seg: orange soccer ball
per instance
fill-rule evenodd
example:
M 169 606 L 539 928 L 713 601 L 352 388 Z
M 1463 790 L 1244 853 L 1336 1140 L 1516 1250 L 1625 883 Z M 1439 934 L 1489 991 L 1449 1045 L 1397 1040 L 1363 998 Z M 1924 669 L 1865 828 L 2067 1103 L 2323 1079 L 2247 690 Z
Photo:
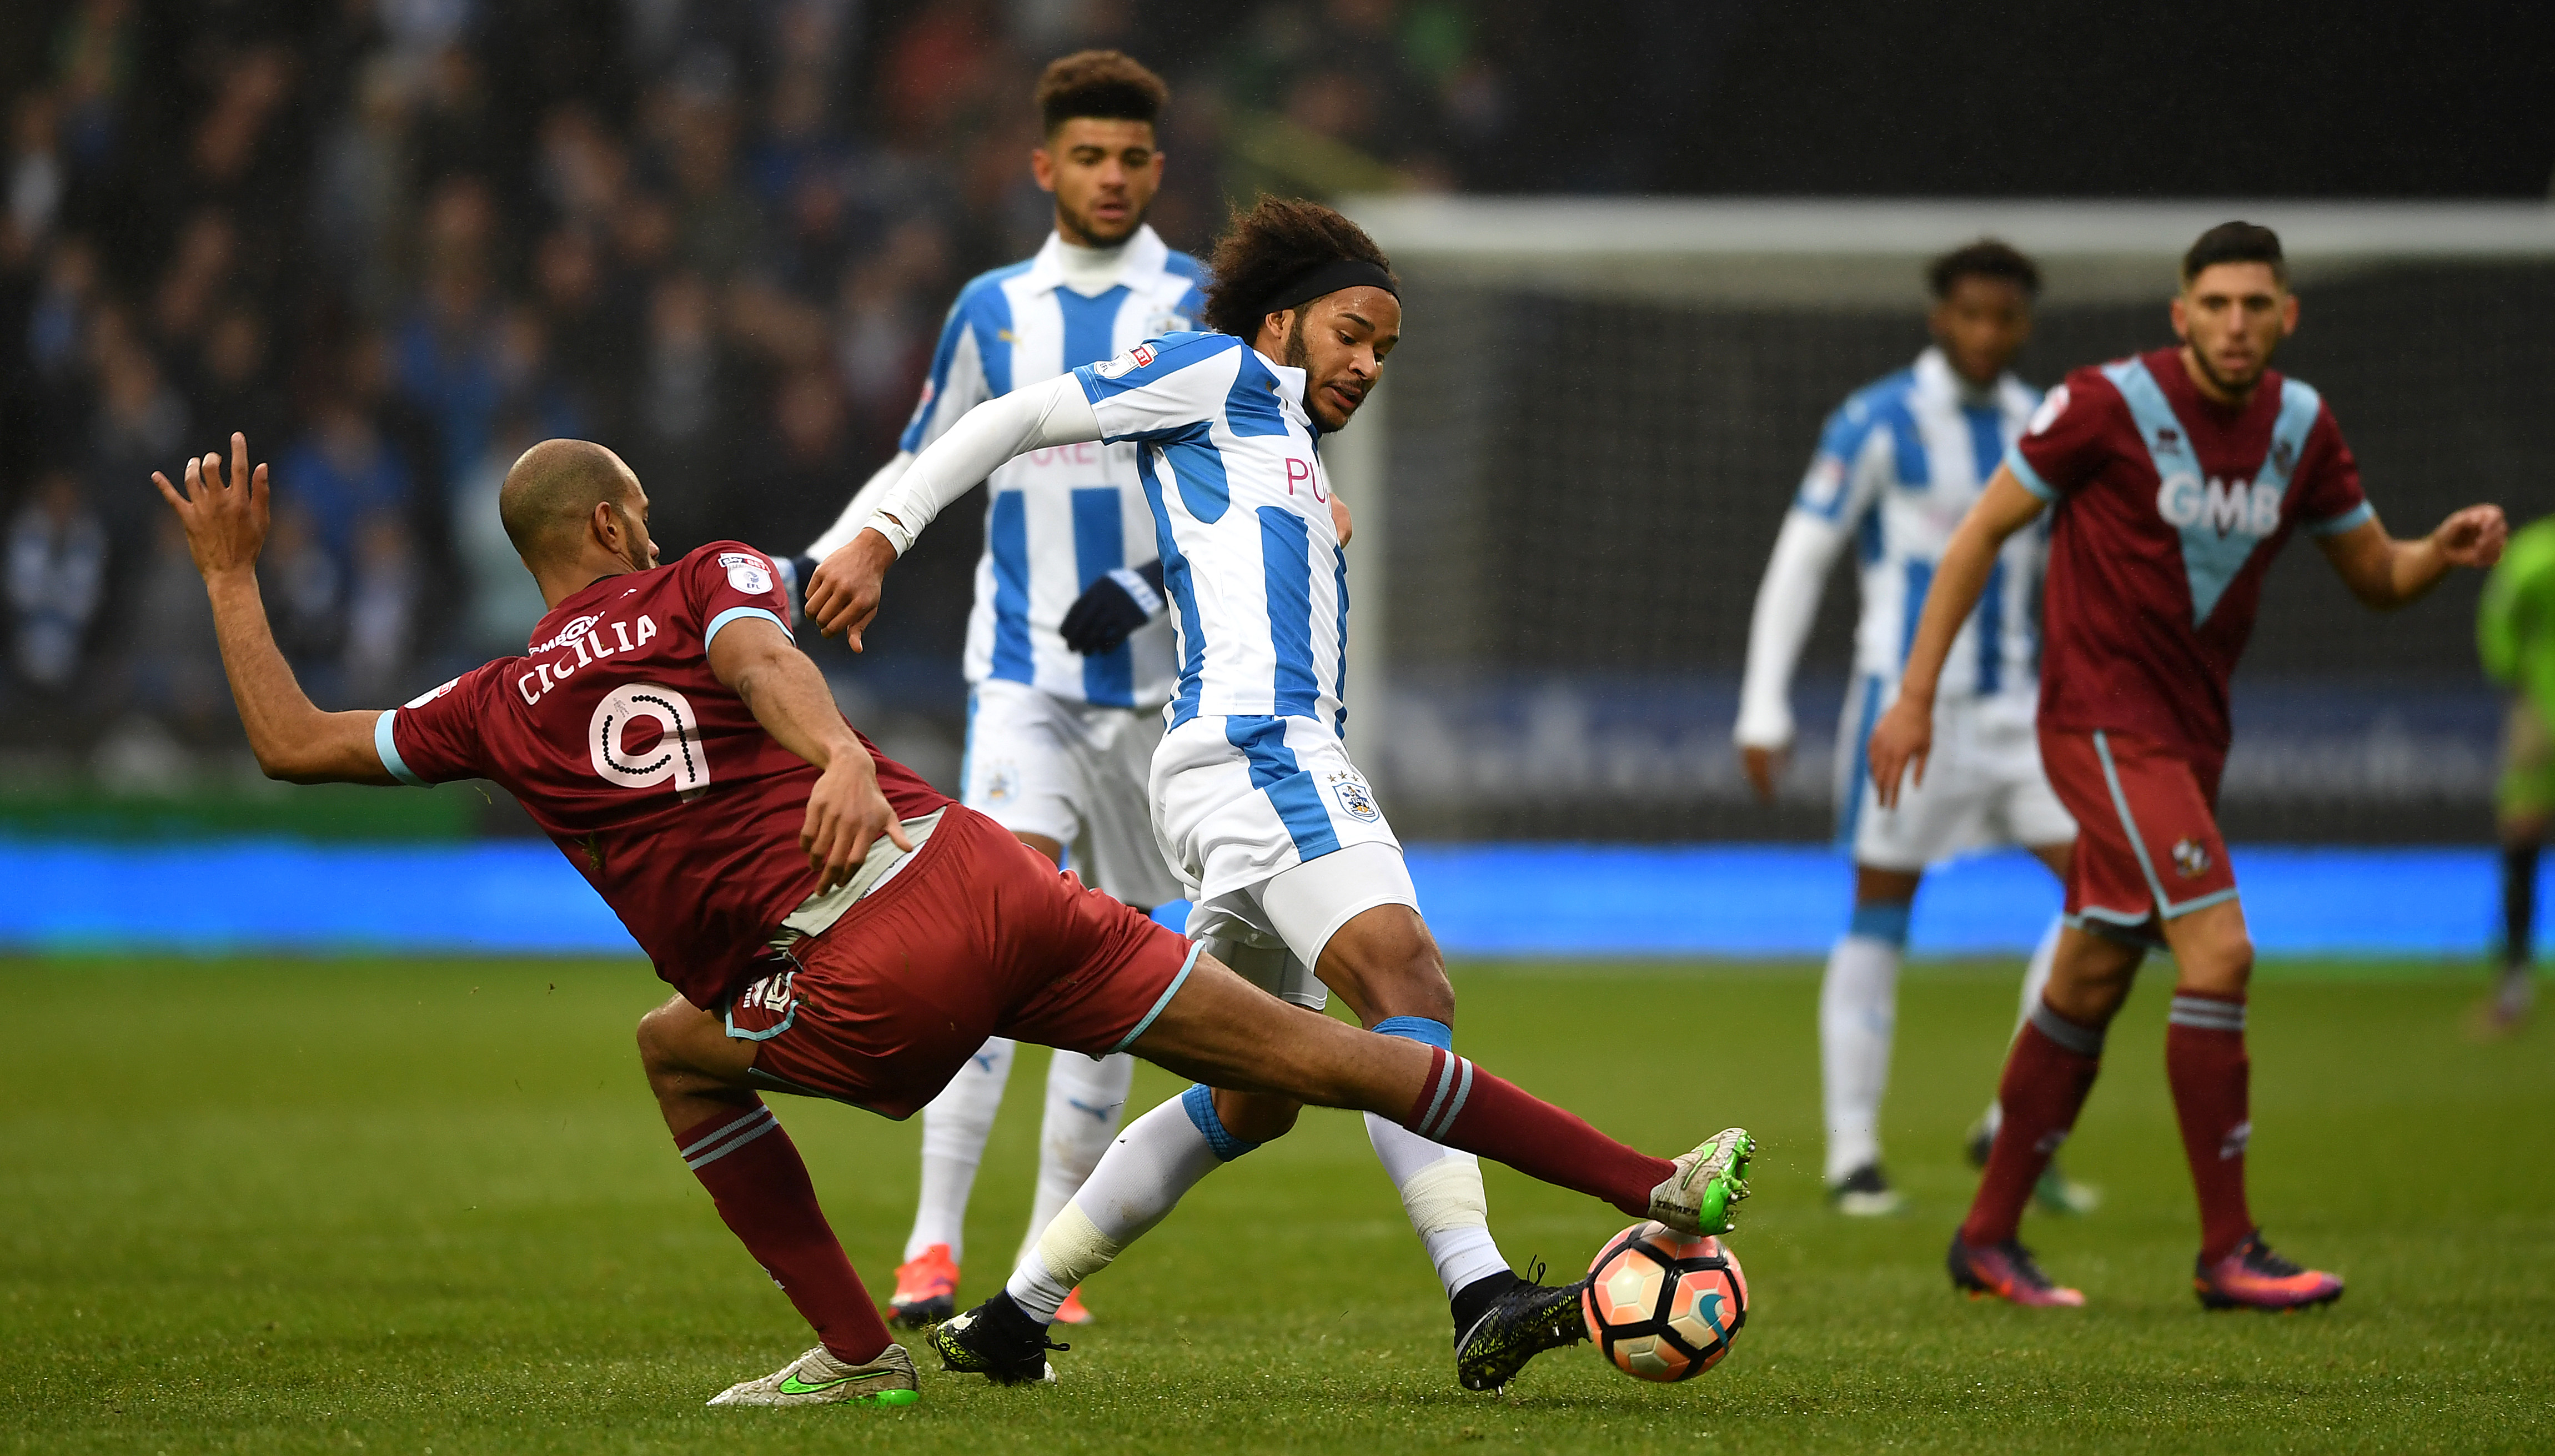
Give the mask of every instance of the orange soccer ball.
M 1686 1238 L 1646 1220 L 1626 1230 L 1607 1243 L 1589 1267 L 1593 1278 L 1581 1301 L 1588 1335 L 1620 1370 L 1635 1378 L 1654 1382 L 1683 1381 L 1710 1369 L 1726 1355 L 1747 1319 L 1747 1281 L 1738 1260 L 1717 1237 Z

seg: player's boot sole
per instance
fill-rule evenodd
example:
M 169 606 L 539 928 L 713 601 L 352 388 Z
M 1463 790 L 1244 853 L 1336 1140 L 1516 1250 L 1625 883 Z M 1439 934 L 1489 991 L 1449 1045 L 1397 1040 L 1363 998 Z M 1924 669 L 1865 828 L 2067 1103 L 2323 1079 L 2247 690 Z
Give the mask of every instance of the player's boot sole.
M 917 1331 L 927 1330 L 949 1319 L 955 1312 L 954 1297 L 936 1297 L 905 1303 L 892 1303 L 888 1322 L 893 1326 Z
M 1567 1285 L 1547 1286 L 1521 1279 L 1502 1295 L 1454 1342 L 1458 1380 L 1463 1389 L 1476 1392 L 1500 1392 L 1539 1353 L 1581 1342 L 1588 1337 L 1580 1300 L 1590 1281 L 1583 1279 Z
M 1673 1231 L 1690 1235 L 1721 1235 L 1732 1231 L 1734 1207 L 1751 1195 L 1747 1177 L 1757 1143 L 1744 1128 L 1728 1128 L 1674 1160 L 1674 1171 L 1651 1191 L 1647 1216 Z
M 2248 1309 L 2267 1314 L 2285 1314 L 2329 1306 L 2341 1299 L 2344 1289 L 2338 1286 L 2327 1292 L 2294 1302 L 2280 1303 L 2251 1301 L 2228 1295 L 2195 1281 L 2195 1292 L 2203 1308 L 2213 1311 Z

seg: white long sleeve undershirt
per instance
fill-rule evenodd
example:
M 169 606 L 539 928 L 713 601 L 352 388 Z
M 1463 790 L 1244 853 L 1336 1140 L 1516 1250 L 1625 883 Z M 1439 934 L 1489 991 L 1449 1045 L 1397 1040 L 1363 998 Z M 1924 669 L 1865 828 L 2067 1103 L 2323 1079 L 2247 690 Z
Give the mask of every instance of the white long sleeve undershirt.
M 1814 620 L 1825 579 L 1850 533 L 1797 509 L 1786 516 L 1760 586 L 1753 613 L 1735 741 L 1742 747 L 1785 748 L 1794 740 L 1794 723 L 1788 698 L 1793 673 Z
M 1006 462 L 1031 450 L 1098 440 L 1103 431 L 1077 377 L 1069 372 L 976 406 L 910 461 L 884 489 L 872 516 L 864 516 L 854 535 L 876 515 L 892 516 L 912 537 L 917 537 L 943 509 Z
M 868 478 L 829 528 L 805 548 L 804 555 L 820 561 L 850 543 L 864 528 L 890 488 L 903 476 L 915 457 L 912 451 L 900 451 Z

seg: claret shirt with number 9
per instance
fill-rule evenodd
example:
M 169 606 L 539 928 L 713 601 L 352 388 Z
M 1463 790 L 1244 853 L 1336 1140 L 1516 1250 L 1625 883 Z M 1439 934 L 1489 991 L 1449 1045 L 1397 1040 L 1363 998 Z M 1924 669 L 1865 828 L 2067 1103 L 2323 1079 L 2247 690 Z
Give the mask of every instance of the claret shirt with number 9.
M 2024 487 L 2055 505 L 2043 608 L 2045 639 L 2039 719 L 2046 729 L 2120 731 L 2154 739 L 2191 757 L 2214 783 L 2230 743 L 2229 678 L 2251 635 L 2266 567 L 2296 529 L 2323 536 L 2353 529 L 2372 517 L 2352 454 L 2315 390 L 2269 371 L 2244 406 L 2223 406 L 2202 395 L 2171 348 L 2073 372 L 2046 399 L 2006 460 Z
M 780 745 L 709 668 L 707 647 L 719 632 L 750 618 L 786 627 L 787 602 L 767 556 L 737 543 L 715 543 L 653 570 L 606 577 L 565 598 L 536 627 L 528 655 L 489 663 L 380 717 L 374 739 L 391 775 L 413 786 L 483 777 L 509 789 L 614 910 L 665 980 L 696 1006 L 715 1009 L 751 978 L 748 965 L 785 917 L 813 893 L 817 879 L 798 843 L 806 800 L 820 771 Z M 927 814 L 948 800 L 870 745 L 881 789 L 901 819 Z

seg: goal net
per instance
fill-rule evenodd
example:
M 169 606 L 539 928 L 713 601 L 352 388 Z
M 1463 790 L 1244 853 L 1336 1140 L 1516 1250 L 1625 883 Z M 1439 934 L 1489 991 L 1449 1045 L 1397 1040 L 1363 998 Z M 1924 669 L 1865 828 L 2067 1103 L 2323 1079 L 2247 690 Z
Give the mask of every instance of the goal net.
M 2241 215 L 2281 231 L 2304 317 L 2278 363 L 2324 393 L 2358 455 L 2372 502 L 2398 534 L 2421 534 L 2456 505 L 2497 499 L 2519 523 L 2554 506 L 2555 208 L 2520 205 L 1702 202 L 1454 198 L 1358 198 L 1349 204 L 1404 277 L 1407 333 L 1383 390 L 1329 449 L 1360 533 L 1353 555 L 1352 745 L 1409 836 L 1807 839 L 1827 832 L 1835 727 L 1848 667 L 1854 588 L 1845 561 L 1834 572 L 1793 694 L 1801 736 L 1775 808 L 1753 804 L 1730 742 L 1754 591 L 1824 416 L 1859 386 L 1907 364 L 1925 343 L 1923 262 L 1980 236 L 2000 236 L 2036 258 L 2047 281 L 2019 374 L 2044 389 L 2071 368 L 2170 342 L 2166 306 L 2179 255 L 2205 227 Z M 2353 603 L 2312 546 L 2297 541 L 2274 568 L 2235 694 L 2237 736 L 2222 804 L 2232 836 L 2259 840 L 2470 840 L 2487 831 L 2500 708 L 2473 651 L 2478 575 L 2462 572 L 2417 607 L 2380 617 Z

